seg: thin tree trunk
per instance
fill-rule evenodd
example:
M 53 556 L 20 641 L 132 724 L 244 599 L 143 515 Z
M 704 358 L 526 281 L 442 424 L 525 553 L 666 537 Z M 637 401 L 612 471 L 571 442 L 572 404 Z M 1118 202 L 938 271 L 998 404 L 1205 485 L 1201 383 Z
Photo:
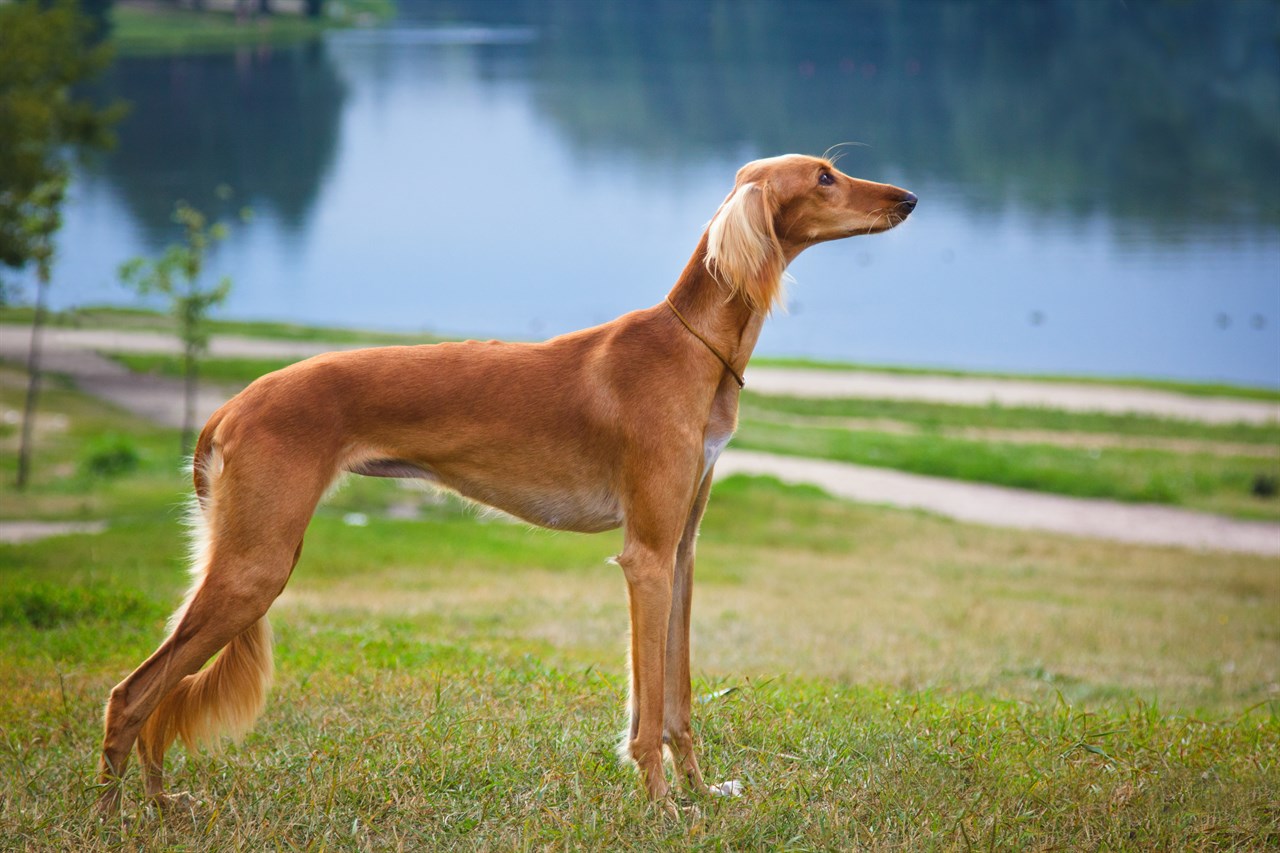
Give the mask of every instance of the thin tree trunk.
M 32 449 L 32 435 L 39 395 L 41 375 L 41 334 L 45 319 L 45 304 L 50 276 L 47 270 L 40 269 L 37 278 L 37 296 L 27 364 L 29 378 L 25 401 L 18 463 L 17 486 L 19 490 L 25 489 L 30 473 L 30 460 Z
M 198 370 L 196 354 L 193 346 L 189 345 L 184 348 L 184 411 L 182 431 L 182 445 L 181 452 L 185 456 L 193 452 L 194 427 L 196 416 L 196 402 L 198 382 Z

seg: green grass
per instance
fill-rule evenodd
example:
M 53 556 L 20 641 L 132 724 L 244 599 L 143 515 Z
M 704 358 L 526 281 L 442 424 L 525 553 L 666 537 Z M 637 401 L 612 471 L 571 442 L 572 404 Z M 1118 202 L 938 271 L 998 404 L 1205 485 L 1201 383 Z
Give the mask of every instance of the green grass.
M 261 376 L 302 360 L 301 358 L 259 359 L 225 358 L 204 358 L 199 361 L 199 378 L 201 382 L 232 385 L 245 385 Z M 138 354 L 132 353 L 111 353 L 110 358 L 137 373 L 160 375 L 171 378 L 180 378 L 184 375 L 182 357 L 174 355 Z
M 627 609 L 617 570 L 599 563 L 616 539 L 547 534 L 449 512 L 416 524 L 378 520 L 353 529 L 331 511 L 314 523 L 298 574 L 276 610 L 278 684 L 256 732 L 218 754 L 170 754 L 173 787 L 195 790 L 206 802 L 192 818 L 140 812 L 136 769 L 128 780 L 127 826 L 100 828 L 90 814 L 101 704 L 111 684 L 150 652 L 184 583 L 178 527 L 161 519 L 118 525 L 106 534 L 0 548 L 0 729 L 0 829 L 25 849 L 386 847 L 643 849 L 677 843 L 709 848 L 1076 847 L 1082 837 L 1106 849 L 1262 848 L 1280 841 L 1280 708 L 1273 686 L 1280 633 L 1265 612 L 1280 595 L 1266 561 L 1089 545 L 973 530 L 927 518 L 853 507 L 766 481 L 733 480 L 718 487 L 703 540 L 695 634 L 697 736 L 708 773 L 747 783 L 742 800 L 704 803 L 675 821 L 648 812 L 632 775 L 612 758 L 626 688 L 620 660 Z M 1111 575 L 1111 588 L 1101 592 L 1079 572 Z M 1000 587 L 1022 613 L 989 602 Z
M 217 52 L 240 47 L 264 44 L 283 45 L 316 39 L 328 28 L 389 18 L 394 12 L 394 3 L 389 0 L 344 0 L 339 6 L 344 10 L 342 18 L 330 16 L 314 19 L 292 14 L 263 15 L 240 20 L 231 12 L 199 11 L 124 2 L 116 2 L 111 12 L 113 42 L 121 55 Z
M 734 478 L 716 485 L 700 541 L 694 620 L 695 732 L 709 777 L 745 781 L 743 799 L 703 803 L 672 820 L 647 810 L 633 774 L 612 757 L 625 697 L 626 594 L 619 570 L 602 562 L 622 544 L 618 533 L 581 536 L 529 529 L 392 482 L 355 478 L 316 515 L 296 574 L 273 610 L 278 682 L 255 733 L 217 754 L 170 753 L 172 787 L 194 790 L 206 802 L 192 815 L 157 816 L 140 808 L 136 766 L 127 780 L 126 824 L 99 826 L 91 813 L 102 704 L 111 686 L 153 650 L 186 582 L 178 508 L 188 487 L 177 466 L 176 437 L 55 386 L 45 413 L 66 422 L 45 432 L 35 488 L 20 499 L 0 491 L 0 506 L 10 518 L 31 507 L 48 517 L 81 517 L 87 508 L 112 522 L 107 531 L 0 548 L 0 847 L 18 849 L 651 849 L 668 845 L 716 849 L 1076 849 L 1259 849 L 1280 846 L 1280 577 L 1271 558 L 1140 547 L 966 526 L 922 515 L 852 505 L 765 479 Z M 112 478 L 88 477 L 80 470 L 87 438 L 104 430 L 132 436 L 144 461 Z M 21 389 L 6 381 L 0 399 L 10 407 Z M 353 510 L 368 513 L 366 527 L 346 523 Z M 414 520 L 389 517 L 409 503 Z
M 55 376 L 45 376 L 36 423 L 31 488 L 27 493 L 18 493 L 12 486 L 16 477 L 19 434 L 17 423 L 0 425 L 0 519 L 96 519 L 111 515 L 129 519 L 153 517 L 158 513 L 178 515 L 185 478 L 180 476 L 180 439 L 174 431 L 158 427 L 69 389 Z M 0 366 L 0 411 L 20 412 L 26 385 L 25 373 Z M 129 448 L 136 457 L 126 476 L 113 476 L 114 468 L 99 464 L 117 454 L 121 446 Z
M 318 647 L 322 670 L 284 675 L 271 711 L 253 736 L 215 757 L 199 756 L 176 761 L 175 784 L 195 787 L 206 802 L 191 816 L 134 814 L 126 825 L 95 826 L 84 766 L 96 743 L 84 719 L 96 716 L 101 699 L 72 677 L 33 696 L 21 723 L 31 741 L 12 743 L 4 757 L 7 793 L 0 817 L 28 849 L 540 849 L 645 850 L 663 846 L 727 849 L 1077 848 L 1083 839 L 1099 849 L 1262 849 L 1280 843 L 1275 809 L 1276 719 L 1262 711 L 1219 724 L 1165 715 L 1152 708 L 1091 714 L 1065 705 L 1036 708 L 969 697 L 845 687 L 796 678 L 741 684 L 733 694 L 700 707 L 699 736 L 707 765 L 732 769 L 747 785 L 744 798 L 702 803 L 675 820 L 652 814 L 611 752 L 622 688 L 618 675 L 555 667 L 535 655 L 476 653 L 452 643 L 425 641 L 404 623 L 340 620 L 335 626 L 280 637 Z
M 326 29 L 326 22 L 293 15 L 271 15 L 238 22 L 233 13 L 200 12 L 176 8 L 169 9 L 117 4 L 112 13 L 112 39 L 120 55 L 140 55 L 158 53 L 214 52 L 241 46 L 269 43 L 278 45 L 314 39 Z

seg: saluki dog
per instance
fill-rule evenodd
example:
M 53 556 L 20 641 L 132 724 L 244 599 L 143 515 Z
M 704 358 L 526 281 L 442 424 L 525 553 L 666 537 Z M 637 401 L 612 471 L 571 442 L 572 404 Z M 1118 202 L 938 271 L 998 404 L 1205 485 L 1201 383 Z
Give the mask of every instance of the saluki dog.
M 736 428 L 742 375 L 768 313 L 781 296 L 783 271 L 803 249 L 824 241 L 885 231 L 902 222 L 916 206 L 916 195 L 894 186 L 849 178 L 825 158 L 788 155 L 751 162 L 738 171 L 734 189 L 717 211 L 666 301 L 595 327 L 536 343 L 467 342 L 383 347 L 324 354 L 261 377 L 215 412 L 205 426 L 194 450 L 195 527 L 192 586 L 157 651 L 112 690 L 106 707 L 98 811 L 108 815 L 120 809 L 122 775 L 136 741 L 147 796 L 161 806 L 186 801 L 186 795 L 163 793 L 163 754 L 178 736 L 188 745 L 247 730 L 261 710 L 272 675 L 272 637 L 265 615 L 292 575 L 313 510 L 334 480 L 345 472 L 378 477 L 421 478 L 540 526 L 584 533 L 624 528 L 624 546 L 616 559 L 628 583 L 630 626 L 630 722 L 619 751 L 637 766 L 649 798 L 671 806 L 663 756 L 668 749 L 677 780 L 695 793 L 737 793 L 736 782 L 710 789 L 701 778 L 692 740 L 689 632 L 695 541 L 718 457 Z

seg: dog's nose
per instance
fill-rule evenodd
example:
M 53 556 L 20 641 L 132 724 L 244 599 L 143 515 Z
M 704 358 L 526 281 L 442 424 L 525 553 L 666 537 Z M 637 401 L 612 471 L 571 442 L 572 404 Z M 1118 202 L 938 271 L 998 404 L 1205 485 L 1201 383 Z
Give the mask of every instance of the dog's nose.
M 906 192 L 904 196 L 898 203 L 898 207 L 905 213 L 911 213 L 915 208 L 919 199 L 914 193 Z

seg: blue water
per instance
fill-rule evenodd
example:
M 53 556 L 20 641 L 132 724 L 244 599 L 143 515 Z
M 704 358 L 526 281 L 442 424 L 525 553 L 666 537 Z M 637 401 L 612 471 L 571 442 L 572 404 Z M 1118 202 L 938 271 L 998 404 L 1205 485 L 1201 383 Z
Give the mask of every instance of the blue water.
M 1280 7 L 1270 3 L 1107 4 L 1086 1 L 1020 4 L 654 3 L 643 16 L 626 4 L 457 3 L 449 21 L 432 5 L 402 4 L 402 19 L 382 29 L 338 32 L 311 46 L 194 57 L 123 58 L 112 77 L 113 91 L 135 104 L 116 153 L 80 171 L 68 208 L 52 294 L 55 305 L 138 302 L 115 278 L 120 261 L 156 252 L 175 235 L 166 218 L 178 197 L 226 214 L 247 203 L 257 214 L 219 249 L 209 275 L 230 274 L 235 288 L 221 316 L 482 336 L 538 338 L 593 324 L 661 299 L 685 263 L 704 225 L 747 159 L 853 141 L 840 166 L 852 174 L 905 186 L 922 199 L 912 220 L 894 232 L 815 247 L 793 264 L 789 312 L 767 323 L 757 353 L 917 366 L 1225 381 L 1280 388 Z M 213 194 L 220 183 L 236 189 L 230 205 Z

